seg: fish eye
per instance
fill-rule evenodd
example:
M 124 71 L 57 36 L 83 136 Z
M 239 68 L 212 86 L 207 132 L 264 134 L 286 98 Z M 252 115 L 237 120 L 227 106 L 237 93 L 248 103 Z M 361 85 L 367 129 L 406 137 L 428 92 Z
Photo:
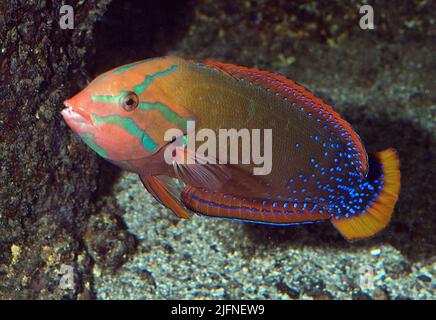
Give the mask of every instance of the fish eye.
M 137 95 L 133 92 L 129 92 L 122 98 L 121 103 L 121 104 L 124 110 L 129 111 L 136 109 L 139 103 L 139 99 Z

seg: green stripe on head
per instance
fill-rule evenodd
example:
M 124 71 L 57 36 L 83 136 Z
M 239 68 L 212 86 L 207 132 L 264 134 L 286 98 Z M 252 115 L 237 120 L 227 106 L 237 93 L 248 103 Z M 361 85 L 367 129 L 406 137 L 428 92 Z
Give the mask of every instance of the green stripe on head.
M 144 82 L 136 86 L 133 90 L 136 94 L 140 94 L 140 93 L 144 92 L 154 79 L 168 74 L 174 71 L 177 67 L 174 65 L 168 69 L 163 71 L 157 72 L 153 75 L 149 75 L 145 78 Z M 128 93 L 125 91 L 121 91 L 118 95 L 114 96 L 99 95 L 91 96 L 91 100 L 104 102 L 111 103 L 118 103 L 122 97 L 123 97 Z M 122 71 L 118 72 L 118 68 L 114 73 L 120 73 L 129 69 L 134 67 L 141 63 L 137 62 L 139 63 L 135 65 L 126 66 L 121 68 L 120 69 L 124 68 Z
M 156 73 L 152 75 L 148 75 L 144 81 L 144 82 L 136 86 L 133 91 L 137 94 L 139 94 L 143 92 L 151 83 L 155 78 L 163 76 L 168 74 L 174 71 L 177 67 L 174 65 L 168 69 L 160 72 L 156 72 Z
M 117 103 L 120 101 L 122 97 L 126 96 L 127 92 L 126 91 L 122 91 L 121 93 L 115 96 L 107 96 L 101 95 L 91 96 L 91 100 L 96 101 L 104 102 L 109 103 Z
M 127 71 L 138 66 L 142 64 L 151 61 L 149 60 L 142 60 L 132 64 L 121 67 L 115 70 L 114 71 L 115 74 L 119 74 L 125 71 Z
M 91 133 L 85 133 L 87 134 L 80 135 L 81 139 L 93 150 L 102 157 L 107 158 L 108 158 L 106 151 L 97 144 L 94 139 L 94 135 Z
M 119 74 L 125 71 L 127 71 L 136 67 L 140 65 L 153 62 L 157 60 L 162 60 L 166 58 L 164 57 L 158 57 L 156 58 L 152 58 L 143 60 L 124 66 L 120 67 L 113 71 L 115 74 Z
M 114 115 L 102 117 L 94 114 L 90 114 L 95 125 L 101 124 L 103 123 L 120 126 L 121 127 L 131 134 L 139 138 L 145 150 L 150 152 L 156 150 L 158 146 L 155 143 L 148 135 L 146 132 L 139 128 L 135 122 L 131 119 L 122 117 L 118 115 Z
M 154 110 L 158 110 L 167 120 L 176 124 L 176 125 L 184 130 L 186 130 L 187 122 L 187 120 L 182 118 L 180 116 L 165 105 L 161 103 L 139 103 L 138 108 L 145 111 Z

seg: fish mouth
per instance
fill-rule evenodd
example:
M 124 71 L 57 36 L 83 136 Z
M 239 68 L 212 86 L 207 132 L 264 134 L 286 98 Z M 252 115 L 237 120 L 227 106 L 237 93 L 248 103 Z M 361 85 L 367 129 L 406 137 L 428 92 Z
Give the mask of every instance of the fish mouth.
M 74 108 L 70 100 L 67 100 L 63 102 L 65 107 L 61 112 L 65 120 L 68 120 L 80 123 L 92 124 L 92 120 L 89 114 L 83 111 L 82 109 L 78 108 Z

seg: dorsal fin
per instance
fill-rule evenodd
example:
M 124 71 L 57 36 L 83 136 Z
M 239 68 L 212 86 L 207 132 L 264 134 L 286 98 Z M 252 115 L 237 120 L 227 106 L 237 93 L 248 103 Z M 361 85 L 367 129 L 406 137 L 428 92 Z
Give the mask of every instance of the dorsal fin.
M 266 71 L 254 69 L 213 61 L 201 61 L 201 64 L 215 68 L 232 77 L 238 80 L 247 81 L 255 85 L 260 86 L 267 91 L 280 96 L 286 100 L 297 101 L 304 108 L 308 111 L 316 113 L 323 119 L 330 130 L 339 132 L 342 138 L 346 140 L 357 170 L 362 177 L 367 175 L 368 165 L 367 155 L 359 136 L 354 131 L 349 123 L 340 117 L 340 115 L 320 99 L 314 96 L 310 91 L 281 75 Z

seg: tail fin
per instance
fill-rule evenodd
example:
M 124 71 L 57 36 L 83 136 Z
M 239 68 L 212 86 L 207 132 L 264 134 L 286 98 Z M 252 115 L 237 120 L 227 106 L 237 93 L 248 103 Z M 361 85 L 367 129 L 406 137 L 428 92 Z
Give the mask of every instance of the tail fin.
M 395 149 L 388 149 L 376 154 L 375 157 L 380 167 L 380 172 L 376 173 L 382 181 L 382 189 L 375 197 L 364 213 L 347 218 L 343 216 L 337 220 L 333 219 L 331 221 L 339 232 L 347 239 L 352 241 L 371 237 L 386 227 L 389 222 L 396 202 L 398 198 L 398 194 L 400 189 L 400 180 L 399 159 Z M 371 174 L 371 165 L 370 167 L 370 176 Z

